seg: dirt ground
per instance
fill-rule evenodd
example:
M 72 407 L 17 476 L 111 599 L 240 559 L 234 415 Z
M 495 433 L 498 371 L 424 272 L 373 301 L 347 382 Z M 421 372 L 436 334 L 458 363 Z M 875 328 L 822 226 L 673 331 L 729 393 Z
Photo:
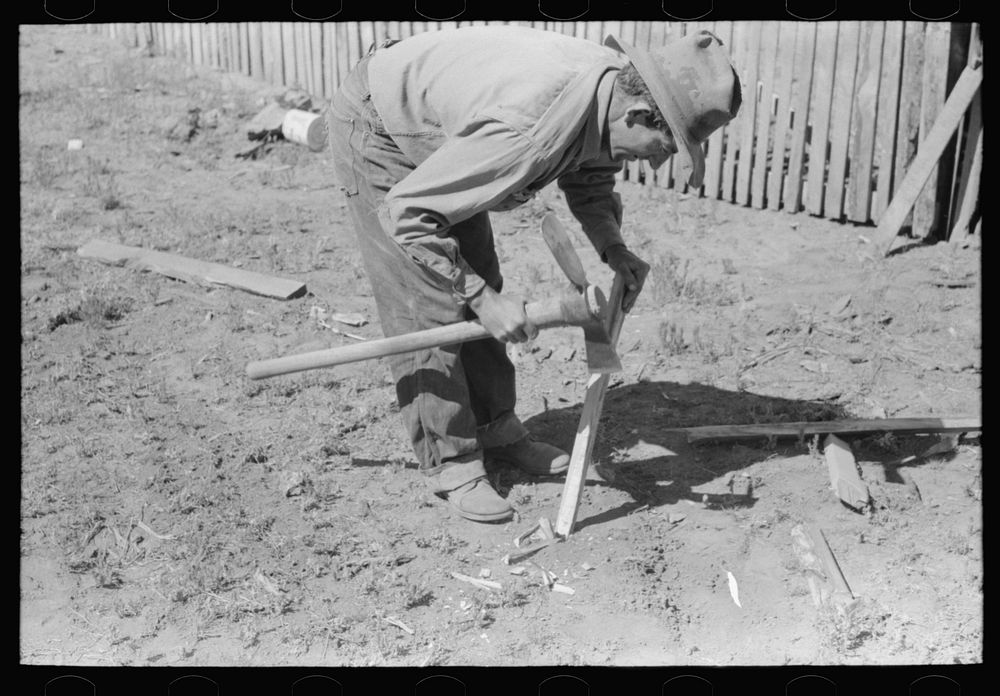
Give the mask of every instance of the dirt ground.
M 513 523 L 489 526 L 463 521 L 426 489 L 401 428 L 387 367 L 374 361 L 254 382 L 244 375 L 247 362 L 356 341 L 321 324 L 372 339 L 381 332 L 328 156 L 281 140 L 255 161 L 234 156 L 251 145 L 241 129 L 279 90 L 236 76 L 201 70 L 66 27 L 24 27 L 20 37 L 21 393 L 20 657 L 22 664 L 99 666 L 318 665 L 383 666 L 524 665 L 874 665 L 979 663 L 983 645 L 981 454 L 979 433 L 969 433 L 947 454 L 891 465 L 938 442 L 937 436 L 848 435 L 873 500 L 866 512 L 849 509 L 832 492 L 821 443 L 809 438 L 694 445 L 671 428 L 845 418 L 980 416 L 980 247 L 918 244 L 883 260 L 866 240 L 874 229 L 781 212 L 758 211 L 624 182 L 627 240 L 653 267 L 646 289 L 624 326 L 619 346 L 625 371 L 612 379 L 576 534 L 515 566 L 503 564 L 516 536 L 557 513 L 563 484 L 493 466 L 490 476 L 519 512 Z M 536 436 L 571 449 L 587 377 L 580 332 L 557 328 L 512 353 L 519 366 L 519 414 Z M 553 188 L 526 206 L 493 218 L 508 289 L 539 298 L 566 285 L 539 233 L 541 215 L 554 210 L 571 229 L 592 281 L 608 289 L 611 280 Z M 145 247 L 304 281 L 310 293 L 285 302 L 222 287 L 205 287 L 82 258 L 75 249 L 92 238 Z M 792 533 L 797 524 L 821 527 L 858 602 L 846 610 L 814 602 Z M 496 592 L 456 580 L 452 571 L 501 583 Z M 329 319 L 334 312 L 363 314 L 369 323 L 355 328 Z M 575 593 L 554 592 L 541 583 L 540 566 Z

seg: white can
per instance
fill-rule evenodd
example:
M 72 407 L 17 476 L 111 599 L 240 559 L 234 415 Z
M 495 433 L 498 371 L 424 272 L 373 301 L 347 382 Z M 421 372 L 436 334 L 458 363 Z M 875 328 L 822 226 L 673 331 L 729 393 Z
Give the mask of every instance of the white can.
M 307 146 L 313 151 L 319 152 L 325 148 L 327 135 L 325 120 L 321 115 L 297 109 L 290 109 L 283 119 L 281 128 L 283 136 L 290 141 Z

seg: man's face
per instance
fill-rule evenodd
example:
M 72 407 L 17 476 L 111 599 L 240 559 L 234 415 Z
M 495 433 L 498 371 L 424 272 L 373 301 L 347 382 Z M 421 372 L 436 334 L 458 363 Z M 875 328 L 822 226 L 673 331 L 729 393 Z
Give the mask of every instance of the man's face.
M 632 161 L 641 159 L 647 161 L 654 170 L 658 169 L 670 156 L 677 152 L 677 145 L 671 132 L 652 127 L 652 109 L 643 102 L 636 102 L 619 118 L 609 123 L 609 140 L 611 155 L 615 161 Z

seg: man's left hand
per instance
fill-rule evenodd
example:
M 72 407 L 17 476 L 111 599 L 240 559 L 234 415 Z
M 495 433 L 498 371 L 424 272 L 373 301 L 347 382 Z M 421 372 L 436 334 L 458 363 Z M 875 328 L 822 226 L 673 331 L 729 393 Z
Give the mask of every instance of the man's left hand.
M 622 309 L 626 314 L 630 311 L 642 288 L 650 268 L 649 264 L 635 255 L 623 245 L 617 244 L 605 250 L 608 265 L 617 273 L 621 274 L 625 282 L 626 290 L 622 304 Z

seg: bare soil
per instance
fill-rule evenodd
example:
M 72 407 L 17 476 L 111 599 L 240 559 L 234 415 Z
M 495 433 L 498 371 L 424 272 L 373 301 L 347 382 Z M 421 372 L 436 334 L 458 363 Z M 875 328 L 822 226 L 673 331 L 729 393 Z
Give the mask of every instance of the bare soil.
M 563 484 L 494 466 L 490 476 L 520 515 L 509 525 L 464 522 L 426 489 L 400 425 L 387 367 L 374 361 L 254 382 L 243 375 L 248 361 L 355 342 L 319 324 L 314 309 L 364 314 L 365 326 L 328 325 L 369 338 L 381 336 L 374 305 L 328 156 L 281 140 L 255 161 L 234 156 L 251 145 L 240 128 L 279 92 L 249 79 L 200 69 L 65 27 L 24 27 L 20 37 L 21 403 L 20 659 L 23 664 L 116 665 L 860 665 L 980 663 L 983 638 L 981 456 L 979 433 L 968 433 L 950 453 L 894 468 L 892 461 L 924 451 L 939 440 L 930 436 L 849 436 L 874 503 L 865 513 L 846 508 L 832 491 L 820 443 L 812 439 L 692 445 L 674 427 L 844 418 L 980 415 L 981 272 L 979 246 L 914 245 L 883 260 L 867 240 L 874 230 L 799 214 L 753 210 L 626 182 L 622 186 L 628 243 L 654 266 L 644 291 L 619 341 L 625 371 L 613 378 L 575 535 L 531 557 L 575 593 L 551 592 L 533 564 L 516 576 L 502 561 L 517 535 L 557 512 Z M 580 332 L 558 328 L 511 352 L 519 366 L 519 414 L 536 436 L 571 449 L 587 378 Z M 611 281 L 554 189 L 515 211 L 494 216 L 497 241 L 509 291 L 534 299 L 565 287 L 538 230 L 542 214 L 554 210 L 571 229 L 592 281 L 607 289 Z M 284 302 L 223 287 L 204 287 L 81 258 L 75 249 L 96 237 L 304 281 L 310 294 Z M 858 602 L 847 614 L 814 603 L 790 530 L 800 523 L 821 527 Z M 487 591 L 451 577 L 487 573 L 503 590 Z M 739 607 L 730 592 L 729 573 L 738 582 Z

